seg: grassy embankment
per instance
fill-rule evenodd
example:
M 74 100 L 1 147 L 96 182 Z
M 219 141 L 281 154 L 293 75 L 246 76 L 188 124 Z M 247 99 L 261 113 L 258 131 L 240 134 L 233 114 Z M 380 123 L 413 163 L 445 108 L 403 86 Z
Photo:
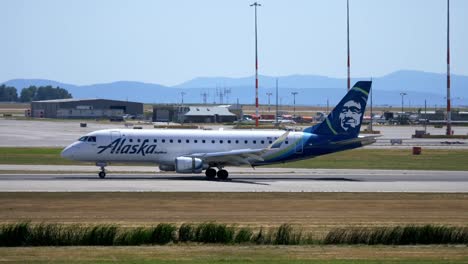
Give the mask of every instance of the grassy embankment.
M 422 155 L 412 155 L 411 150 L 407 149 L 389 149 L 385 150 L 375 149 L 358 149 L 336 153 L 306 160 L 282 164 L 271 165 L 271 167 L 298 168 L 317 168 L 358 169 L 401 169 L 424 170 L 468 170 L 468 164 L 465 159 L 468 155 L 468 150 L 445 150 L 423 149 Z M 65 165 L 74 165 L 87 164 L 62 159 L 60 156 L 61 148 L 22 148 L 4 147 L 0 149 L 0 164 Z
M 320 239 L 316 238 L 310 233 L 304 233 L 301 228 L 295 227 L 289 224 L 283 224 L 277 227 L 263 228 L 256 230 L 250 227 L 239 227 L 235 224 L 229 225 L 211 222 L 197 224 L 185 223 L 179 226 L 168 223 L 160 223 L 156 225 L 148 226 L 125 227 L 120 225 L 93 224 L 95 225 L 33 224 L 25 222 L 0 225 L 0 247 L 33 246 L 125 246 L 146 245 L 155 245 L 198 243 L 231 245 L 229 244 L 250 245 L 332 245 L 345 244 L 376 245 L 414 245 L 451 244 L 468 245 L 468 227 L 457 227 L 440 225 L 377 227 L 345 228 L 336 228 L 329 231 L 325 237 Z
M 112 262 L 131 263 L 302 263 L 313 261 L 317 263 L 380 263 L 466 263 L 468 256 L 466 246 L 443 246 L 439 245 L 421 246 L 421 244 L 463 244 L 468 242 L 468 228 L 443 227 L 443 226 L 372 228 L 353 230 L 351 234 L 343 234 L 342 229 L 331 230 L 325 239 L 320 241 L 301 239 L 301 231 L 295 230 L 288 225 L 283 225 L 264 233 L 260 231 L 256 234 L 246 227 L 238 228 L 221 224 L 208 223 L 196 225 L 183 225 L 178 228 L 171 224 L 160 224 L 155 227 L 132 227 L 128 228 L 109 225 L 75 225 L 71 226 L 50 224 L 33 225 L 20 223 L 0 226 L 0 246 L 36 246 L 32 247 L 0 248 L 1 259 L 10 263 L 106 263 Z M 331 246 L 326 244 L 366 244 L 379 246 Z M 121 247 L 124 245 L 148 245 L 143 247 Z M 407 247 L 395 246 L 400 244 L 413 246 Z M 93 245 L 93 248 L 76 245 Z M 169 244 L 169 246 L 147 246 Z M 99 245 L 112 246 L 116 247 L 99 247 Z M 75 247 L 56 247 L 65 245 Z M 386 247 L 381 244 L 393 245 Z M 290 246 L 299 244 L 303 246 Z

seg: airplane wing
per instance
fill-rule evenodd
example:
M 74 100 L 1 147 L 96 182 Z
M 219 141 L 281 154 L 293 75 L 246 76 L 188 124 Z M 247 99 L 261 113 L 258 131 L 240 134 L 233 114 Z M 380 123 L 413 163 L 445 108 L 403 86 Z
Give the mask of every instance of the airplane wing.
M 212 162 L 233 165 L 251 165 L 253 161 L 263 161 L 262 155 L 268 151 L 274 149 L 279 148 L 286 139 L 290 131 L 287 131 L 271 144 L 268 147 L 260 149 L 240 149 L 228 151 L 219 152 L 201 153 L 195 153 L 187 155 L 184 155 L 184 157 L 197 158 L 201 159 L 205 162 L 208 163 Z

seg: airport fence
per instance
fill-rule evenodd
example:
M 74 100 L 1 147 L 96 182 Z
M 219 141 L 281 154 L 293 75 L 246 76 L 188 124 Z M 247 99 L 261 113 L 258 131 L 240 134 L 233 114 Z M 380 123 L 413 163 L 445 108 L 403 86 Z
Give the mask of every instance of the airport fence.
M 185 223 L 179 226 L 173 224 L 163 223 L 154 226 L 136 227 L 127 227 L 106 224 L 84 225 L 77 224 L 71 225 L 42 223 L 38 224 L 32 224 L 27 222 L 0 225 L 0 247 L 32 246 L 131 246 L 142 245 L 164 245 L 170 243 L 198 243 L 231 244 L 287 245 L 310 244 L 366 244 L 370 245 L 381 244 L 401 245 L 418 244 L 468 244 L 468 227 L 455 227 L 428 225 L 422 226 L 371 227 L 367 228 L 339 228 L 331 230 L 324 238 L 319 239 L 315 238 L 309 233 L 305 233 L 299 228 L 289 224 L 284 224 L 277 227 L 254 229 L 247 227 L 240 227 L 212 222 L 196 224 Z

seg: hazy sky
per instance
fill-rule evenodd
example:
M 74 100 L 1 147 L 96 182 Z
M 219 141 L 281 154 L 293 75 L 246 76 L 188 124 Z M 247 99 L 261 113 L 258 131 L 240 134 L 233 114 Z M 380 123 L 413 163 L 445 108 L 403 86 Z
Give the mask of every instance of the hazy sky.
M 127 80 L 174 85 L 199 76 L 245 77 L 254 74 L 254 9 L 248 5 L 254 1 L 236 0 L 137 1 L 123 0 L 28 0 L 0 0 L 0 9 L 2 13 L 0 51 L 0 82 L 15 78 L 42 78 L 77 84 L 88 84 Z M 353 77 L 366 76 L 378 77 L 401 69 L 408 69 L 442 73 L 446 71 L 446 0 L 350 0 L 351 62 L 351 73 Z M 282 1 L 266 0 L 258 10 L 259 42 L 259 74 L 275 76 L 295 74 L 312 74 L 340 77 L 346 77 L 346 0 L 326 0 Z M 453 73 L 468 75 L 468 0 L 451 0 L 451 48 Z

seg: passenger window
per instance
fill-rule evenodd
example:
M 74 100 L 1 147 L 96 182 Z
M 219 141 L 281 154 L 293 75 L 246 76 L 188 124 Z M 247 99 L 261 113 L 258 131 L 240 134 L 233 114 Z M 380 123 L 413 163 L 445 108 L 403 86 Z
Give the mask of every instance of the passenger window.
M 178 141 L 178 143 L 181 143 L 182 142 L 179 138 Z
M 133 142 L 133 139 L 128 140 L 131 142 Z
M 230 144 L 231 144 L 231 140 L 228 140 L 227 143 Z
M 140 142 L 142 140 L 138 139 L 137 138 L 137 142 Z
M 270 140 L 269 143 L 270 144 L 274 143 Z
M 194 139 L 194 143 L 197 143 L 199 141 L 195 140 Z
M 235 143 L 238 144 L 239 142 L 239 140 L 235 140 Z
M 223 142 L 223 140 L 218 141 L 222 144 Z
M 285 141 L 285 144 L 288 144 L 288 141 Z
M 157 143 L 157 139 L 153 139 L 153 142 L 156 143 Z
M 202 140 L 202 143 L 206 143 L 206 140 Z
M 253 144 L 256 144 L 256 140 L 253 140 Z
M 189 143 L 191 141 L 187 139 L 186 142 L 187 143 Z
M 171 139 L 168 141 L 171 143 L 173 143 L 173 140 Z
M 263 141 L 262 139 L 261 144 L 264 144 L 264 140 Z
M 248 144 L 248 141 L 246 140 L 243 142 L 246 144 Z
M 212 140 L 213 145 L 215 142 L 215 140 Z
M 162 139 L 162 143 L 165 143 L 165 139 Z

